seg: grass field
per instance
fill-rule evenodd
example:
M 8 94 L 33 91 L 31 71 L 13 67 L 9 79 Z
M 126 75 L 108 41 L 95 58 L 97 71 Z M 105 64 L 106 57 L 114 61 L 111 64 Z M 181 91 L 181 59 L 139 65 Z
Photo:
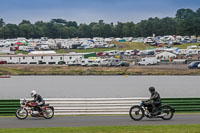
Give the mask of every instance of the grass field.
M 91 52 L 101 52 L 113 50 L 121 50 L 119 51 L 132 50 L 137 49 L 142 50 L 146 50 L 150 49 L 159 48 L 156 46 L 152 46 L 148 44 L 143 43 L 131 42 L 113 42 L 111 43 L 116 44 L 116 47 L 114 48 L 103 48 L 87 49 L 80 49 L 82 50 L 74 49 L 69 51 L 74 52 L 80 53 Z M 195 45 L 197 46 L 200 44 L 196 43 L 184 43 L 180 45 L 172 45 L 172 47 L 176 47 L 180 49 L 187 49 L 187 46 Z M 61 53 L 65 53 L 67 52 L 63 50 L 59 50 L 55 52 Z M 168 45 L 164 45 L 162 46 L 166 46 Z
M 108 127 L 110 126 L 100 127 L 68 127 L 50 128 L 36 128 L 12 129 L 0 129 L 0 133 L 200 133 L 200 125 L 161 125 L 159 126 L 116 126 Z
M 74 66 L 70 67 L 66 66 L 57 66 L 37 65 L 33 66 L 29 65 L 6 65 L 0 67 L 0 75 L 200 75 L 200 70 L 198 69 L 180 69 L 172 68 L 174 69 L 168 68 L 149 68 L 131 67 L 88 67 Z
M 74 66 L 70 67 L 66 66 L 57 66 L 37 65 L 33 66 L 29 65 L 6 65 L 0 67 L 0 75 L 200 75 L 200 70 L 198 69 L 178 69 L 172 68 L 174 69 L 168 68 L 149 68 L 131 67 L 88 67 Z

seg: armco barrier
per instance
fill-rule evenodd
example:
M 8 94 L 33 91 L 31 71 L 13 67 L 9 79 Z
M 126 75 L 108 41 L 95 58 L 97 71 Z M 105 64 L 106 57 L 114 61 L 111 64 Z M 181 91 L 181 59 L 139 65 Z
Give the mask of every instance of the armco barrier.
M 20 108 L 20 100 L 0 100 L 0 116 L 6 116 L 15 115 L 16 110 L 19 106 Z
M 134 105 L 138 105 L 142 99 L 143 100 L 147 99 L 149 98 L 141 98 L 55 98 L 45 99 L 46 103 L 48 103 L 53 106 L 54 106 L 56 115 L 73 115 L 92 114 L 128 114 L 130 107 Z M 162 104 L 165 104 L 170 105 L 174 108 L 176 112 L 200 112 L 200 98 L 162 98 Z
M 47 99 L 43 99 L 45 100 L 47 104 L 49 104 L 55 108 L 55 114 L 58 115 L 73 115 L 92 114 L 128 114 L 130 107 L 134 105 L 138 105 L 142 99 L 143 100 L 147 98 L 49 98 Z M 23 101 L 23 99 L 20 100 Z
M 48 98 L 44 100 L 47 102 L 45 103 L 49 104 L 55 108 L 55 114 L 58 115 L 73 115 L 92 114 L 128 114 L 130 107 L 134 105 L 138 105 L 142 99 L 143 100 L 147 99 L 149 98 Z M 176 112 L 200 112 L 200 98 L 163 98 L 162 100 L 162 104 L 167 104 L 171 106 L 175 109 Z M 14 114 L 16 110 L 20 105 L 19 103 L 23 101 L 23 99 L 19 100 L 0 100 L 0 115 L 14 115 Z M 30 100 L 32 99 L 28 99 L 26 100 Z
M 175 112 L 200 112 L 200 98 L 163 98 L 162 101 L 163 104 L 167 104 L 174 108 L 175 110 Z

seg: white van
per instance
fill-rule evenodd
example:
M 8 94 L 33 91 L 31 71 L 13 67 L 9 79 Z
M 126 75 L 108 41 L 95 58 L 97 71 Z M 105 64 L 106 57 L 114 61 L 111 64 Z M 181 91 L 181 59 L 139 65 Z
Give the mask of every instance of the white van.
M 124 56 L 125 55 L 129 56 L 134 55 L 134 50 L 127 50 L 124 52 Z
M 19 46 L 19 50 L 22 51 L 29 52 L 34 51 L 34 47 L 30 46 Z
M 120 63 L 120 59 L 116 58 L 109 58 L 108 61 L 108 65 L 106 66 L 116 66 Z
M 148 57 L 144 58 L 140 58 L 142 59 L 138 62 L 138 65 L 154 65 L 159 63 L 159 61 L 154 57 L 146 58 Z
M 100 62 L 100 66 L 108 66 L 108 59 L 101 59 Z
M 82 59 L 81 64 L 81 66 L 99 66 L 100 64 L 100 60 L 98 59 L 95 60 L 91 59 Z
M 49 46 L 47 45 L 42 45 L 41 44 L 40 49 L 45 50 L 50 50 Z

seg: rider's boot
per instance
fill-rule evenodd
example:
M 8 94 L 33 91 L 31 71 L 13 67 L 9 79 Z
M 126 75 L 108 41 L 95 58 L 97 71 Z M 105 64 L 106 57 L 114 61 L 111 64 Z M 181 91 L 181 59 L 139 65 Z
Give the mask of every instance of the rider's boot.
M 159 112 L 153 104 L 152 107 L 152 111 L 151 115 L 154 116 L 158 115 Z
M 42 115 L 44 111 L 45 113 L 45 109 L 41 107 L 40 107 Z
M 43 117 L 43 113 L 41 112 L 39 112 L 38 115 L 39 117 Z
M 38 114 L 41 118 L 43 115 L 44 109 L 43 108 L 39 106 L 39 114 Z

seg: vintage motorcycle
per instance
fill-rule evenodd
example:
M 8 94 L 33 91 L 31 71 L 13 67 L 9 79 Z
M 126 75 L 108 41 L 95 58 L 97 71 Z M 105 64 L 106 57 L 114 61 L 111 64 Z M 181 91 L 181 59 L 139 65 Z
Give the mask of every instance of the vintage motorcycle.
M 36 109 L 37 104 L 36 102 L 26 101 L 25 98 L 21 104 L 21 106 L 18 110 L 17 108 L 16 115 L 16 117 L 21 120 L 26 119 L 29 113 L 32 117 L 43 117 L 47 119 L 51 119 L 54 115 L 54 108 L 53 106 L 49 106 L 49 104 L 46 104 L 42 106 L 41 107 L 43 111 L 42 110 L 42 114 L 39 112 L 37 108 Z
M 174 109 L 168 105 L 156 105 L 156 108 L 153 114 L 152 111 L 152 107 L 150 107 L 150 106 L 146 104 L 146 101 L 142 101 L 141 100 L 140 105 L 132 106 L 130 109 L 129 114 L 132 119 L 136 121 L 139 121 L 143 119 L 143 117 L 152 118 L 162 118 L 164 120 L 169 120 L 173 118 L 174 113 Z

